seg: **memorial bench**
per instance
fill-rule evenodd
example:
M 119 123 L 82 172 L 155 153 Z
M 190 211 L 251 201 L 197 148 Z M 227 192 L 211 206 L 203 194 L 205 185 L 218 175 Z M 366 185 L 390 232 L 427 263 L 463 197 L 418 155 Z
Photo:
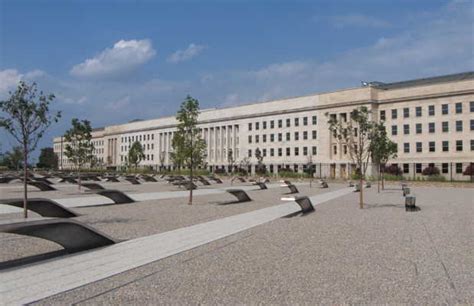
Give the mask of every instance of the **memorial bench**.
M 81 183 L 80 185 L 91 190 L 104 190 L 105 188 L 101 185 L 97 183 Z
M 237 199 L 237 201 L 235 201 L 220 203 L 221 205 L 228 204 L 241 203 L 245 202 L 252 201 L 252 200 L 244 190 L 240 189 L 227 189 L 226 192 L 236 197 Z
M 255 182 L 254 185 L 259 186 L 260 190 L 264 190 L 268 189 L 268 188 L 264 182 Z
M 57 190 L 57 189 L 46 183 L 37 181 L 27 181 L 27 184 L 35 187 L 42 191 L 52 191 Z
M 28 198 L 27 201 L 27 209 L 32 211 L 44 217 L 50 217 L 69 218 L 78 216 L 78 214 L 73 211 L 50 199 L 42 198 Z M 0 204 L 23 208 L 23 198 L 15 198 L 13 199 L 1 199 Z
M 124 193 L 122 191 L 109 189 L 105 189 L 103 190 L 94 190 L 95 193 L 101 195 L 110 199 L 116 204 L 126 204 L 135 202 L 135 200 L 134 200 Z
M 78 252 L 100 247 L 108 246 L 118 242 L 107 235 L 79 221 L 71 219 L 55 218 L 36 218 L 32 219 L 0 220 L 0 232 L 5 233 L 9 233 L 40 238 L 54 242 L 62 246 L 67 252 L 71 253 Z
M 126 180 L 132 184 L 135 185 L 142 184 L 134 177 L 126 177 L 125 180 Z

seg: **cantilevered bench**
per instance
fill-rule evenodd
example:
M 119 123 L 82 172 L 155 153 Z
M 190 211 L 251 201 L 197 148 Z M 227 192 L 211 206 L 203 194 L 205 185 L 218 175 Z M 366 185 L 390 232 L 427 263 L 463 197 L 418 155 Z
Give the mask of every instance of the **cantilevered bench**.
M 211 185 L 211 183 L 207 180 L 203 178 L 198 178 L 199 182 L 200 182 L 204 185 Z
M 120 182 L 116 177 L 110 176 L 108 177 L 106 177 L 106 182 Z
M 0 183 L 2 184 L 6 184 L 10 182 L 15 179 L 18 179 L 15 177 L 0 177 Z
M 29 198 L 27 201 L 27 209 L 32 211 L 44 217 L 53 217 L 66 218 L 75 217 L 79 215 L 71 210 L 52 200 L 44 198 Z M 14 199 L 6 199 L 0 200 L 0 204 L 3 204 L 16 207 L 23 208 L 23 198 L 16 198 Z
M 124 204 L 136 202 L 134 200 L 127 195 L 121 191 L 117 190 L 105 189 L 103 190 L 93 190 L 98 194 L 104 196 L 112 200 L 116 204 Z
M 255 182 L 254 185 L 259 186 L 261 190 L 263 190 L 268 189 L 265 183 L 263 182 Z
M 241 177 L 239 177 L 235 178 L 241 182 L 246 182 L 246 180 L 245 179 Z
M 126 177 L 125 180 L 126 180 L 133 184 L 134 185 L 141 184 L 136 178 L 130 177 Z
M 314 207 L 309 197 L 305 196 L 300 196 L 302 197 L 297 197 L 296 196 L 295 201 L 301 208 L 301 212 L 304 214 L 310 213 L 314 211 Z
M 73 184 L 77 184 L 78 183 L 76 179 L 72 177 L 64 177 L 59 181 L 60 183 L 65 182 Z
M 285 194 L 290 194 L 299 193 L 299 191 L 296 186 L 292 184 L 292 183 L 288 181 L 284 181 L 285 183 L 286 184 L 280 186 L 283 187 L 288 187 L 290 191 L 291 192 L 289 192 Z
M 183 187 L 187 190 L 190 190 L 192 187 L 193 191 L 195 189 L 197 189 L 197 185 L 190 181 L 179 180 L 172 183 L 174 185 L 179 187 Z
M 323 188 L 328 188 L 328 183 L 326 181 L 322 180 L 320 180 L 319 184 L 321 185 L 318 187 Z
M 16 234 L 40 238 L 54 242 L 62 246 L 70 253 L 111 245 L 119 241 L 117 241 L 105 234 L 81 222 L 72 219 L 52 218 L 43 218 L 39 219 L 4 220 L 0 221 L 0 232 Z
M 105 188 L 101 185 L 97 183 L 81 183 L 80 185 L 87 188 L 91 190 L 104 190 Z
M 48 184 L 43 182 L 35 181 L 27 181 L 27 184 L 35 187 L 41 190 L 42 191 L 53 191 L 57 189 Z
M 241 189 L 228 189 L 225 191 L 231 194 L 237 198 L 237 201 L 223 203 L 221 204 L 226 204 L 239 203 L 251 201 L 251 199 L 245 191 Z
M 209 177 L 209 179 L 214 181 L 218 184 L 222 184 L 223 183 L 221 179 L 216 177 Z
M 154 177 L 146 175 L 142 175 L 142 178 L 147 182 L 157 182 L 157 181 Z
M 41 182 L 48 184 L 48 185 L 52 185 L 54 183 L 52 182 L 47 178 L 43 177 L 38 177 L 33 180 Z

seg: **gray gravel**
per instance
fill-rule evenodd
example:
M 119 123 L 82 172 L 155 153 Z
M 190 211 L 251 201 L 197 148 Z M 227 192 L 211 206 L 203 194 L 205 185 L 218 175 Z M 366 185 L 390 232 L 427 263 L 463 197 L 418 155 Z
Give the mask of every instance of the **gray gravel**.
M 367 209 L 358 209 L 358 194 L 352 194 L 318 206 L 315 213 L 303 217 L 283 218 L 209 244 L 77 289 L 42 300 L 38 304 L 181 304 L 332 304 L 336 303 L 379 304 L 385 303 L 424 304 L 474 304 L 474 246 L 473 209 L 474 189 L 416 187 L 412 189 L 422 210 L 418 212 L 405 212 L 400 189 L 394 186 L 398 190 L 388 190 L 378 195 L 374 187 L 366 193 Z M 218 206 L 204 203 L 215 200 L 208 196 L 203 197 L 202 203 L 189 208 L 184 201 L 170 200 L 169 204 L 140 203 L 147 210 L 152 209 L 153 213 L 142 213 L 125 206 L 110 208 L 86 208 L 92 212 L 101 211 L 101 217 L 94 220 L 106 220 L 124 213 L 134 222 L 94 223 L 98 228 L 121 237 L 138 237 L 152 232 L 151 223 L 159 216 L 158 207 L 162 207 L 163 213 L 176 210 L 189 215 L 181 218 L 165 217 L 155 224 L 154 232 L 164 231 L 191 223 L 198 223 L 228 214 L 233 214 L 266 206 L 270 197 L 280 197 L 274 191 L 256 192 L 250 194 L 257 199 L 248 207 L 236 205 Z M 84 221 L 94 222 L 83 215 Z

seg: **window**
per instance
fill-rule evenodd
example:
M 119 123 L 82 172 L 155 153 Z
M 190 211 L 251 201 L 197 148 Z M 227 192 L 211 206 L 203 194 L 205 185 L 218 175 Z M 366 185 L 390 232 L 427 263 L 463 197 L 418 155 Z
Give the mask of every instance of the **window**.
M 445 121 L 446 122 L 442 122 L 442 132 L 449 132 L 449 122 Z
M 415 163 L 415 172 L 418 173 L 422 173 L 422 165 L 421 163 L 417 163 L 416 165 Z
M 259 130 L 259 122 L 256 122 L 255 125 L 255 129 L 258 130 Z
M 290 141 L 291 137 L 291 135 L 288 131 L 286 134 L 286 141 Z
M 435 106 L 433 105 L 429 105 L 428 108 L 428 112 L 429 116 L 434 116 L 435 114 Z
M 405 124 L 403 125 L 404 129 L 404 134 L 407 135 L 409 134 L 409 124 Z
M 347 114 L 345 113 L 341 113 L 340 116 L 342 122 L 347 122 Z
M 308 125 L 308 117 L 303 117 L 303 125 L 306 126 Z
M 282 120 L 280 120 L 282 119 L 278 120 L 278 128 L 282 128 Z
M 470 122 L 470 130 L 473 131 L 474 131 L 474 119 L 471 119 Z
M 409 118 L 409 108 L 404 108 L 403 111 L 403 117 L 405 118 Z
M 317 139 L 317 132 L 318 131 L 314 130 L 312 132 L 312 139 Z
M 463 128 L 463 124 L 462 120 L 458 120 L 457 122 L 456 120 L 456 131 L 458 132 L 462 132 Z
M 270 128 L 273 129 L 274 127 L 274 120 L 271 120 L 270 123 Z
M 274 134 L 270 134 L 270 141 L 273 142 L 274 142 Z
M 312 125 L 317 125 L 317 116 L 312 116 Z
M 295 156 L 299 156 L 299 147 L 295 147 L 294 150 L 294 154 Z
M 262 137 L 262 141 L 265 143 L 267 140 L 267 136 L 265 133 Z
M 346 155 L 347 153 L 347 145 L 343 145 L 343 154 Z
M 409 174 L 409 164 L 405 163 L 403 165 L 403 173 L 407 174 L 408 172 Z
M 417 123 L 416 126 L 416 134 L 421 134 L 422 132 L 422 125 L 421 123 Z
M 471 151 L 474 151 L 474 141 L 472 138 L 470 141 L 470 147 Z
M 449 164 L 447 163 L 442 163 L 442 172 L 443 174 L 447 174 L 449 171 Z
M 417 153 L 421 153 L 422 151 L 422 143 L 420 142 L 416 142 L 416 151 Z
M 397 127 L 397 125 L 392 125 L 391 130 L 392 135 L 394 136 L 398 134 Z
M 286 127 L 290 127 L 291 125 L 291 120 L 290 119 L 286 119 Z
M 435 124 L 434 122 L 430 122 L 429 124 L 428 122 L 428 127 L 429 133 L 435 133 Z
M 442 151 L 444 152 L 448 152 L 449 150 L 449 141 L 442 141 Z
M 386 120 L 386 111 L 385 110 L 381 110 L 380 113 L 380 120 Z
M 317 147 L 316 146 L 312 146 L 312 155 L 317 155 Z
M 455 110 L 456 114 L 458 114 L 462 113 L 462 102 L 458 102 L 460 103 L 456 103 L 455 106 Z
M 248 130 L 251 131 L 252 131 L 252 123 L 248 123 Z
M 471 101 L 470 104 L 470 112 L 474 112 L 474 101 Z
M 262 123 L 262 128 L 265 129 L 267 128 L 267 123 L 268 122 L 264 121 Z
M 274 155 L 274 148 L 271 148 L 270 151 L 270 156 L 273 157 Z
M 463 172 L 462 170 L 463 166 L 462 168 L 463 164 L 461 163 L 456 163 L 456 172 L 457 174 L 461 174 Z
M 308 133 L 309 132 L 305 131 L 303 133 L 303 140 L 307 140 L 308 138 Z
M 416 117 L 421 117 L 422 115 L 422 108 L 423 107 L 419 106 L 415 108 L 416 112 Z
M 278 133 L 278 141 L 280 141 L 281 143 L 282 139 L 282 133 Z
M 249 135 L 248 138 L 248 143 L 252 143 L 252 135 Z
M 299 125 L 299 118 L 294 118 L 294 123 L 295 127 L 298 127 Z
M 397 119 L 397 109 L 392 109 L 391 112 L 391 118 L 393 119 Z
M 290 148 L 286 148 L 286 156 L 290 156 L 291 152 L 291 149 Z
M 333 152 L 336 156 L 337 152 L 337 148 L 336 144 L 333 148 Z
M 282 156 L 282 148 L 278 148 L 278 156 Z
M 248 151 L 248 157 L 252 157 L 252 151 L 250 148 Z
M 294 140 L 297 141 L 299 140 L 299 132 L 294 132 Z
M 410 153 L 410 144 L 408 143 L 404 143 L 404 153 Z
M 429 142 L 429 152 L 435 152 L 435 143 L 436 142 L 433 141 Z
M 461 140 L 456 140 L 456 151 L 461 152 L 459 151 L 463 151 L 463 141 Z
M 262 150 L 263 154 L 262 152 L 263 157 L 266 157 L 267 155 L 267 149 L 264 149 Z
M 442 113 L 443 115 L 447 115 L 449 113 L 449 109 L 448 104 L 442 104 Z

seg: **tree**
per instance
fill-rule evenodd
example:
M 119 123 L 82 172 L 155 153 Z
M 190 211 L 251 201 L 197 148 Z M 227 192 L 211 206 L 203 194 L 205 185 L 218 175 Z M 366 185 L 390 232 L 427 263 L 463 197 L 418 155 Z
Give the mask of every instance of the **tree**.
M 265 173 L 265 166 L 263 163 L 263 158 L 264 158 L 260 149 L 258 147 L 255 152 L 255 156 L 257 160 L 257 162 L 256 173 L 261 175 Z
M 382 182 L 382 191 L 384 188 L 384 178 L 383 178 L 385 166 L 389 159 L 397 157 L 397 144 L 390 140 L 387 135 L 386 129 L 383 122 L 378 123 L 374 123 L 373 126 L 372 132 L 370 136 L 370 149 L 372 162 L 376 165 L 379 173 L 378 178 L 378 192 L 380 187 L 380 179 Z
M 23 151 L 21 147 L 19 146 L 14 146 L 11 151 L 5 153 L 3 161 L 4 166 L 8 167 L 8 169 L 19 171 L 22 167 L 23 159 Z
M 228 166 L 230 169 L 231 174 L 233 171 L 235 161 L 233 151 L 234 150 L 230 149 L 228 151 L 227 158 Z
M 53 169 L 57 169 L 58 165 L 58 158 L 54 151 L 52 147 L 46 147 L 41 149 L 41 152 L 39 158 L 39 162 L 37 163 L 37 167 L 42 168 Z
M 166 155 L 165 151 L 162 151 L 159 158 L 160 164 L 160 171 L 163 171 L 165 158 L 165 153 Z
M 81 170 L 87 163 L 91 163 L 93 156 L 94 146 L 92 142 L 92 129 L 90 123 L 90 121 L 86 120 L 81 121 L 77 118 L 73 118 L 71 122 L 73 126 L 65 132 L 64 138 L 66 143 L 65 150 L 64 154 L 75 167 L 78 173 L 78 177 L 79 183 L 78 187 L 80 191 L 81 185 Z
M 27 191 L 28 162 L 29 154 L 35 150 L 39 141 L 42 137 L 47 129 L 53 122 L 57 122 L 61 115 L 60 111 L 50 115 L 49 105 L 56 97 L 52 94 L 45 94 L 41 91 L 38 92 L 36 82 L 29 85 L 21 80 L 14 93 L 10 92 L 10 97 L 6 100 L 0 102 L 0 109 L 3 114 L 0 118 L 0 127 L 5 129 L 21 146 L 23 155 L 23 203 L 24 217 L 28 218 L 27 207 L 28 196 Z
M 135 170 L 137 169 L 139 164 L 145 157 L 141 143 L 137 141 L 135 141 L 131 146 L 129 151 L 128 154 L 128 161 L 129 163 L 134 165 L 135 166 Z
M 314 172 L 313 155 L 311 154 L 308 156 L 307 171 L 310 177 L 310 188 L 312 188 L 312 184 L 313 180 Z
M 200 131 L 197 127 L 199 112 L 199 101 L 188 95 L 181 105 L 177 113 L 176 118 L 178 122 L 177 129 L 172 140 L 173 153 L 172 157 L 175 161 L 177 159 L 190 170 L 190 185 L 193 181 L 193 170 L 197 167 L 203 164 L 205 154 L 206 144 L 204 140 L 202 139 Z M 188 205 L 192 205 L 193 195 L 193 188 L 189 188 L 190 192 Z
M 331 134 L 340 143 L 347 145 L 349 157 L 355 165 L 356 164 L 359 175 L 360 193 L 359 203 L 362 210 L 363 206 L 363 183 L 371 154 L 371 145 L 370 138 L 373 132 L 374 124 L 370 119 L 370 112 L 365 105 L 355 109 L 350 113 L 350 120 L 338 120 L 335 115 L 330 115 L 328 123 Z

